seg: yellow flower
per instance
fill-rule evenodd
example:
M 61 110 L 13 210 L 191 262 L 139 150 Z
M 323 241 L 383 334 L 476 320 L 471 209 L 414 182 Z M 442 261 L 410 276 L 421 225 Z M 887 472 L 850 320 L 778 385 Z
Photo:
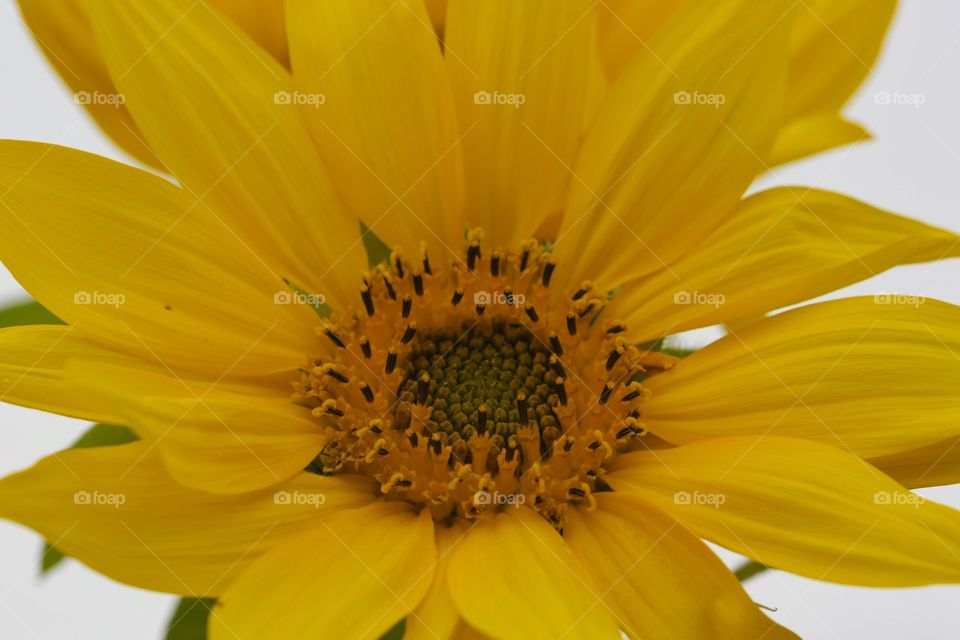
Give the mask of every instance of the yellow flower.
M 912 494 L 907 487 L 957 481 L 960 308 L 901 295 L 818 303 L 755 322 L 681 361 L 658 348 L 659 339 L 682 330 L 749 318 L 809 299 L 894 266 L 960 255 L 960 238 L 831 192 L 782 187 L 742 197 L 774 157 L 784 113 L 836 114 L 827 98 L 791 108 L 794 68 L 787 41 L 799 41 L 789 0 L 684 4 L 627 67 L 606 78 L 589 2 L 448 3 L 440 50 L 425 7 L 414 1 L 285 2 L 291 72 L 220 14 L 193 0 L 159 0 L 149 3 L 91 2 L 89 19 L 114 90 L 148 148 L 179 184 L 101 158 L 48 144 L 0 142 L 0 256 L 25 288 L 67 324 L 0 331 L 0 364 L 7 402 L 134 428 L 143 440 L 122 446 L 64 451 L 0 482 L 0 514 L 37 530 L 59 548 L 111 577 L 143 588 L 218 599 L 210 621 L 211 638 L 377 637 L 406 617 L 406 637 L 541 637 L 794 638 L 762 614 L 701 537 L 788 572 L 848 584 L 901 587 L 959 580 L 960 515 Z M 366 227 L 391 247 L 388 258 L 369 267 L 360 233 Z

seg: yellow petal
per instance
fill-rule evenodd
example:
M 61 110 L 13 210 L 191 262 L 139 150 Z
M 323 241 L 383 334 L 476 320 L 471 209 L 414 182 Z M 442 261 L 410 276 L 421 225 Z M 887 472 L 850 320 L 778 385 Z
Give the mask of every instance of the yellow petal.
M 323 429 L 310 415 L 309 409 L 294 404 L 289 398 L 289 392 L 267 391 L 259 396 L 236 389 L 223 388 L 215 381 L 190 380 L 163 374 L 86 362 L 73 365 L 67 370 L 71 383 L 113 405 L 121 418 L 119 424 L 129 425 L 143 438 L 154 442 L 172 476 L 187 486 L 216 493 L 237 493 L 274 485 L 296 475 L 309 464 L 322 448 L 325 441 Z
M 599 71 L 590 48 L 595 47 L 593 15 L 587 0 L 508 2 L 476 2 L 472 0 L 450 0 L 446 18 L 445 51 L 463 137 L 462 142 L 467 183 L 468 224 L 484 226 L 490 246 L 502 248 L 528 238 L 545 216 L 560 209 L 580 140 L 584 113 L 597 103 L 591 94 L 601 86 L 591 75 Z
M 69 324 L 78 326 L 84 335 L 151 362 L 214 376 L 262 374 L 295 368 L 302 362 L 304 345 L 311 341 L 318 318 L 308 305 L 276 305 L 274 294 L 286 286 L 194 197 L 157 176 L 91 154 L 47 144 L 3 140 L 0 149 L 0 254 L 13 275 L 39 302 Z
M 914 307 L 905 296 L 843 299 L 812 305 L 762 320 L 724 338 L 685 359 L 665 374 L 651 377 L 645 383 L 653 394 L 642 410 L 652 431 L 676 444 L 704 438 L 766 433 L 821 441 L 846 449 L 861 457 L 871 457 L 914 448 L 959 434 L 957 389 L 960 381 L 960 308 L 928 299 Z
M 378 0 L 289 0 L 286 5 L 294 77 L 302 95 L 316 98 L 318 103 L 305 105 L 303 110 L 319 151 L 347 207 L 390 246 L 402 243 L 410 255 L 419 250 L 420 242 L 426 240 L 435 262 L 445 264 L 461 255 L 465 226 L 462 216 L 463 178 L 457 123 L 440 47 L 422 2 L 403 0 L 386 5 Z
M 945 485 L 960 483 L 960 437 L 952 437 L 927 446 L 869 459 L 868 462 L 905 486 L 911 488 Z
M 360 476 L 325 477 L 304 473 L 277 488 L 235 496 L 220 496 L 184 488 L 167 475 L 157 456 L 151 453 L 149 443 L 137 442 L 126 445 L 68 450 L 43 459 L 31 469 L 0 479 L 0 515 L 35 529 L 59 549 L 109 577 L 142 588 L 192 596 L 218 595 L 263 552 L 305 529 L 320 526 L 318 520 L 335 510 L 362 506 L 374 500 L 376 484 Z
M 211 640 L 231 640 L 237 638 L 378 638 L 415 607 L 425 595 L 432 580 L 436 556 L 433 521 L 427 508 L 417 517 L 407 503 L 389 502 L 334 514 L 287 544 L 278 546 L 252 565 L 219 601 L 211 616 L 209 630 Z
M 869 73 L 878 55 L 896 6 L 896 0 L 807 0 L 798 7 L 795 24 L 791 37 L 792 51 L 787 106 L 787 115 L 792 118 L 831 108 L 837 111 L 843 106 Z
M 721 3 L 696 3 L 685 9 L 631 65 L 612 88 L 581 148 L 566 204 L 566 214 L 555 251 L 561 269 L 588 275 L 609 290 L 628 278 L 659 269 L 691 248 L 722 222 L 755 176 L 764 169 L 764 158 L 780 125 L 790 1 L 756 3 L 740 0 Z
M 530 508 L 513 508 L 473 527 L 454 552 L 448 571 L 450 592 L 458 610 L 470 625 L 488 636 L 507 639 L 531 639 L 569 637 L 618 638 L 617 624 L 602 599 L 602 594 L 590 586 L 583 568 L 559 534 Z
M 74 100 L 83 106 L 101 129 L 118 145 L 137 160 L 155 169 L 162 170 L 162 166 L 150 149 L 126 107 L 121 101 L 97 46 L 92 26 L 82 0 L 48 0 L 41 2 L 30 0 L 18 0 L 25 22 L 49 62 L 74 93 Z
M 202 2 L 187 0 L 159 0 L 148 3 L 93 2 L 89 5 L 96 34 L 115 83 L 126 98 L 127 105 L 155 153 L 187 189 L 222 218 L 222 235 L 240 237 L 265 265 L 307 292 L 324 295 L 332 306 L 342 307 L 356 298 L 357 274 L 366 264 L 357 219 L 344 213 L 328 176 L 311 144 L 297 106 L 288 103 L 293 89 L 289 73 L 254 42 Z
M 458 626 L 465 624 L 457 611 L 449 592 L 447 570 L 451 559 L 455 550 L 465 537 L 469 528 L 463 520 L 457 520 L 452 526 L 436 526 L 437 567 L 429 591 L 420 604 L 407 618 L 404 640 L 433 640 L 437 638 L 459 637 L 456 633 Z
M 761 614 L 734 576 L 713 552 L 682 525 L 645 501 L 632 495 L 617 492 L 597 494 L 597 510 L 571 509 L 564 530 L 564 539 L 579 559 L 608 606 L 615 611 L 631 637 L 688 640 L 723 638 L 797 638 Z
M 782 127 L 771 154 L 770 164 L 775 166 L 840 146 L 868 140 L 872 137 L 864 128 L 857 124 L 846 120 L 836 112 L 822 112 L 792 119 Z
M 289 58 L 284 13 L 284 4 L 282 0 L 205 0 L 209 5 L 233 21 L 241 29 L 283 65 L 288 66 Z
M 644 50 L 650 41 L 684 6 L 688 0 L 672 0 L 668 2 L 661 0 L 605 0 L 596 5 L 599 44 L 605 70 L 609 78 L 617 78 L 631 63 L 635 55 Z
M 629 454 L 618 459 L 607 479 L 616 491 L 631 492 L 655 504 L 701 536 L 768 565 L 820 580 L 871 586 L 909 586 L 960 581 L 960 512 L 923 500 L 861 460 L 837 448 L 810 441 L 772 436 L 750 436 L 707 440 L 674 449 Z
M 762 192 L 743 200 L 721 227 L 689 254 L 655 274 L 628 282 L 611 302 L 610 314 L 623 318 L 640 332 L 637 340 L 656 339 L 672 333 L 751 316 L 801 302 L 870 277 L 896 265 L 927 261 L 960 255 L 960 236 L 871 207 L 850 197 L 806 187 L 784 187 Z

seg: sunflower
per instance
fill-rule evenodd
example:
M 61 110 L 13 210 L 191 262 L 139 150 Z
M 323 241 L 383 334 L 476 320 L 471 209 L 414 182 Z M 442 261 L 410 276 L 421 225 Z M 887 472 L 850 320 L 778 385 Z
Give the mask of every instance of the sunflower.
M 960 579 L 960 515 L 911 493 L 909 488 L 957 481 L 960 308 L 902 295 L 826 302 L 747 322 L 899 265 L 960 255 L 960 237 L 826 191 L 792 186 L 743 195 L 756 176 L 778 161 L 837 144 L 836 112 L 862 76 L 817 86 L 797 55 L 817 40 L 790 1 L 677 3 L 627 66 L 596 37 L 603 20 L 589 2 L 452 2 L 432 16 L 416 1 L 285 2 L 288 62 L 202 1 L 160 0 L 148 3 L 90 3 L 82 21 L 97 38 L 88 60 L 102 66 L 117 121 L 177 182 L 62 146 L 14 141 L 0 143 L 0 257 L 26 289 L 67 324 L 0 331 L 5 401 L 133 429 L 142 439 L 130 444 L 64 451 L 0 482 L 0 515 L 31 526 L 61 549 L 114 579 L 152 590 L 218 599 L 208 627 L 212 638 L 378 637 L 405 618 L 407 637 L 504 637 L 795 638 L 762 614 L 701 537 L 778 569 L 845 584 L 906 587 Z M 662 346 L 664 336 L 722 322 L 740 329 L 684 359 Z M 887 17 L 860 22 L 839 10 L 841 25 L 878 34 L 856 41 L 875 56 Z

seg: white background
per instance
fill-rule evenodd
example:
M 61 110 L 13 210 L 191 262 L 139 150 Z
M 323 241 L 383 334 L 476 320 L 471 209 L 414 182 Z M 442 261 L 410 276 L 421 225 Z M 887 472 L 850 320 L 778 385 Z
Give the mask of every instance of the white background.
M 873 132 L 876 140 L 850 149 L 841 149 L 791 166 L 762 180 L 764 184 L 812 185 L 842 191 L 877 205 L 960 233 L 960 4 L 954 0 L 903 0 L 885 50 L 875 72 L 846 112 Z M 39 578 L 38 559 L 42 542 L 34 533 L 17 525 L 0 522 L 0 638 L 65 638 L 102 639 L 159 638 L 175 599 L 119 585 L 70 560 L 46 578 Z M 960 638 L 960 587 L 931 587 L 915 589 L 864 589 L 820 583 L 772 571 L 747 583 L 755 601 L 779 609 L 772 616 L 806 638 L 886 638 L 939 639 Z M 41 56 L 22 23 L 13 0 L 0 0 L 0 138 L 44 140 L 125 160 L 89 120 Z M 0 476 L 30 465 L 34 460 L 69 445 L 85 428 L 86 424 L 4 404 L 0 408 Z M 919 294 L 960 304 L 960 261 L 950 260 L 938 264 L 899 268 L 830 296 L 891 292 Z M 875 92 L 919 94 L 926 100 L 921 107 L 875 104 Z M 18 300 L 24 292 L 0 266 L 0 305 Z M 960 509 L 960 486 L 920 491 L 923 495 Z M 713 336 L 708 331 L 687 338 L 698 342 Z M 734 564 L 740 560 L 723 551 L 723 558 Z

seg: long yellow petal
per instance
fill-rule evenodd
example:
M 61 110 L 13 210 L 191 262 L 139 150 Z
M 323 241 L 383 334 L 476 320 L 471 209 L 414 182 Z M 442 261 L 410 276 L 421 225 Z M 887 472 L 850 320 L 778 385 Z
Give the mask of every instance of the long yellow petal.
M 960 434 L 958 387 L 960 383 L 960 308 L 946 303 L 893 295 L 886 297 L 852 298 L 807 306 L 760 321 L 726 337 L 687 358 L 671 370 L 645 381 L 653 395 L 642 409 L 652 431 L 676 444 L 705 438 L 752 434 L 769 434 L 805 438 L 833 444 L 865 458 L 911 449 Z
M 720 3 L 695 3 L 683 11 L 633 63 L 612 88 L 581 147 L 566 204 L 566 214 L 555 250 L 560 269 L 589 275 L 605 290 L 659 268 L 683 254 L 720 224 L 756 175 L 764 169 L 764 161 L 779 126 L 783 99 L 790 4 L 787 0 L 759 3 L 738 0 Z M 677 229 L 677 220 L 683 220 L 683 230 Z
M 458 637 L 456 633 L 457 627 L 465 624 L 458 612 L 450 595 L 448 584 L 447 569 L 457 547 L 464 539 L 469 528 L 461 519 L 450 526 L 437 526 L 435 531 L 437 551 L 437 566 L 430 589 L 420 604 L 407 618 L 404 640 L 434 640 L 438 638 L 447 638 Z
M 373 501 L 377 487 L 369 479 L 356 476 L 323 477 L 306 472 L 275 488 L 236 496 L 219 496 L 182 487 L 169 476 L 148 442 L 137 442 L 126 445 L 68 450 L 43 459 L 31 469 L 0 479 L 0 515 L 35 529 L 59 549 L 111 578 L 142 588 L 191 596 L 219 595 L 243 571 L 268 549 L 307 528 L 320 527 L 319 520 L 335 510 L 362 506 Z
M 602 593 L 591 586 L 582 566 L 558 533 L 530 508 L 513 508 L 473 527 L 454 552 L 448 571 L 450 592 L 458 610 L 470 625 L 488 636 L 507 639 L 553 639 L 560 637 L 618 638 L 617 624 L 602 599 Z
M 587 0 L 507 2 L 476 2 L 472 0 L 451 0 L 446 15 L 445 52 L 462 132 L 467 188 L 468 224 L 484 226 L 490 246 L 503 249 L 531 236 L 545 216 L 560 209 L 580 142 L 584 113 L 597 103 L 589 93 L 602 87 L 592 75 L 599 71 L 590 48 L 595 47 L 593 15 Z
M 441 51 L 422 1 L 403 0 L 387 4 L 374 0 L 289 0 L 286 5 L 294 78 L 303 95 L 316 98 L 317 103 L 304 109 L 315 142 L 346 206 L 391 247 L 401 243 L 410 254 L 419 250 L 421 241 L 426 241 L 435 263 L 445 264 L 461 256 L 465 225 L 463 218 L 463 172 L 457 122 Z
M 926 446 L 869 459 L 868 462 L 905 486 L 911 488 L 936 486 L 960 483 L 960 435 L 940 441 Z
M 614 462 L 614 471 L 606 477 L 615 490 L 633 493 L 657 505 L 699 535 L 770 566 L 824 581 L 871 586 L 909 586 L 960 581 L 960 512 L 922 499 L 863 461 L 839 449 L 816 442 L 773 436 L 749 436 L 708 440 L 673 449 L 628 454 Z
M 826 111 L 793 119 L 784 124 L 771 153 L 770 164 L 774 166 L 825 151 L 836 147 L 871 140 L 871 135 L 862 126 L 844 119 L 838 112 Z
M 84 362 L 69 366 L 67 376 L 71 383 L 112 404 L 121 418 L 119 424 L 129 425 L 143 438 L 154 442 L 172 476 L 187 486 L 216 493 L 239 493 L 277 484 L 296 475 L 313 460 L 325 443 L 324 431 L 311 416 L 309 409 L 293 404 L 287 391 L 269 391 L 258 397 L 241 389 L 223 388 L 215 381 L 189 380 L 165 374 Z
M 18 141 L 1 141 L 0 154 L 0 254 L 15 277 L 44 306 L 91 338 L 154 363 L 218 377 L 225 375 L 260 375 L 301 365 L 304 345 L 311 341 L 318 318 L 307 304 L 275 304 L 277 291 L 290 292 L 279 277 L 270 270 L 196 198 L 159 177 L 101 157 L 53 145 Z
M 293 84 L 287 71 L 247 36 L 202 2 L 187 0 L 158 0 L 150 3 L 96 2 L 89 4 L 95 31 L 112 76 L 149 144 L 173 174 L 223 221 L 222 235 L 240 237 L 266 265 L 304 290 L 325 296 L 330 304 L 338 308 L 355 301 L 358 273 L 366 264 L 356 218 L 343 212 L 330 180 L 311 144 L 298 106 L 292 103 Z
M 714 553 L 682 525 L 645 501 L 630 494 L 617 492 L 597 494 L 597 510 L 570 509 L 563 538 L 579 559 L 608 606 L 616 612 L 631 637 L 688 640 L 723 638 L 758 640 L 762 638 L 798 638 L 762 614 L 733 575 Z
M 82 0 L 47 0 L 43 2 L 32 0 L 17 0 L 26 24 L 46 58 L 74 93 L 74 100 L 85 108 L 96 123 L 115 143 L 140 162 L 162 171 L 162 166 L 147 144 L 114 85 L 98 48 L 91 23 Z
M 390 502 L 334 514 L 290 542 L 277 547 L 253 564 L 219 601 L 211 616 L 209 630 L 211 640 L 232 640 L 236 638 L 341 638 L 376 639 L 417 606 L 427 592 L 433 577 L 436 556 L 433 521 L 427 508 L 417 517 L 406 503 Z
M 759 193 L 742 201 L 724 224 L 691 253 L 653 275 L 627 282 L 610 303 L 610 314 L 624 319 L 640 333 L 638 340 L 654 339 L 689 329 L 749 317 L 807 300 L 875 275 L 896 265 L 928 261 L 960 255 L 960 236 L 880 210 L 846 196 L 805 187 L 781 187 Z

